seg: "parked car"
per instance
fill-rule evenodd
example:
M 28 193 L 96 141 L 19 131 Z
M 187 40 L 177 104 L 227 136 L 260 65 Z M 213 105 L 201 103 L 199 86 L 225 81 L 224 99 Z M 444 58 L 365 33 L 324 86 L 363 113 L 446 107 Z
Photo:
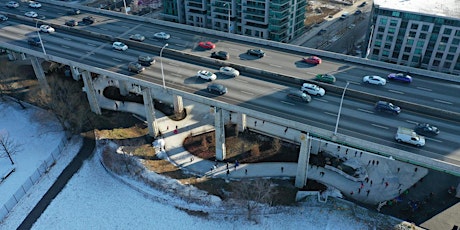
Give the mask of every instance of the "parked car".
M 311 96 L 305 93 L 300 90 L 290 90 L 287 95 L 287 98 L 297 101 L 304 102 L 308 103 L 312 101 Z
M 439 134 L 440 133 L 439 129 L 435 126 L 431 125 L 427 123 L 418 123 L 415 128 L 414 130 L 417 134 L 429 136 L 434 136 Z
M 55 29 L 52 27 L 48 25 L 41 25 L 40 27 L 40 31 L 43 32 L 47 33 L 51 33 L 55 32 Z
M 300 90 L 308 94 L 318 96 L 316 95 L 323 96 L 325 95 L 325 90 L 322 88 L 314 84 L 306 83 L 304 83 L 301 88 Z
M 37 37 L 32 37 L 28 38 L 28 44 L 34 46 L 41 46 L 41 42 L 39 38 Z
M 67 11 L 67 14 L 72 15 L 79 15 L 81 13 L 79 9 L 71 9 Z
M 380 85 L 382 86 L 386 84 L 386 79 L 383 78 L 379 76 L 364 76 L 363 78 L 363 82 L 366 83 L 376 85 Z
M 219 51 L 217 52 L 212 52 L 211 57 L 214 58 L 222 60 L 228 60 L 229 58 L 229 53 L 225 51 Z
M 144 66 L 149 66 L 155 63 L 156 62 L 154 58 L 150 56 L 146 55 L 140 55 L 138 58 L 138 63 L 139 63 Z
M 322 61 L 321 58 L 320 58 L 316 56 L 312 56 L 308 57 L 304 57 L 303 60 L 303 61 L 310 64 L 314 64 L 316 65 L 321 64 Z
M 397 106 L 389 102 L 385 101 L 378 101 L 375 105 L 375 110 L 379 111 L 380 112 L 387 112 L 395 114 L 399 114 L 401 111 L 400 107 Z
M 19 7 L 19 3 L 14 1 L 10 1 L 6 3 L 6 7 L 11 8 L 18 8 Z
M 124 51 L 128 49 L 128 46 L 121 42 L 114 42 L 112 46 L 115 50 L 119 50 Z
M 72 27 L 79 25 L 77 24 L 79 23 L 75 20 L 67 20 L 65 23 L 65 25 Z
M 395 136 L 395 140 L 399 142 L 402 142 L 414 145 L 418 147 L 420 147 L 425 145 L 425 139 L 424 137 L 419 135 L 411 129 L 403 127 L 398 127 L 398 129 Z
M 38 16 L 38 14 L 37 13 L 33 11 L 28 11 L 30 12 L 26 12 L 24 15 L 28 17 L 35 18 L 39 17 Z
M 239 71 L 231 67 L 221 67 L 219 70 L 221 74 L 228 75 L 226 76 L 236 77 L 240 75 Z
M 257 57 L 261 58 L 265 56 L 265 52 L 263 50 L 259 49 L 250 49 L 248 50 L 247 50 L 246 54 L 253 56 L 257 56 Z
M 91 16 L 86 16 L 88 17 L 84 17 L 82 20 L 83 23 L 89 25 L 94 23 L 95 21 L 95 19 Z
M 41 4 L 37 2 L 32 1 L 30 2 L 29 3 L 29 7 L 34 8 L 40 8 L 43 6 Z
M 140 34 L 134 34 L 130 36 L 129 39 L 136 41 L 137 41 L 141 42 L 145 40 L 145 36 L 144 36 Z
M 216 48 L 216 45 L 213 43 L 209 41 L 205 42 L 199 42 L 199 44 L 198 44 L 201 48 L 206 49 L 212 49 Z
M 212 83 L 207 86 L 207 88 L 208 92 L 215 93 L 222 95 L 226 93 L 227 93 L 227 89 L 224 85 L 216 83 Z
M 216 80 L 217 76 L 211 72 L 209 71 L 203 70 L 201 70 L 197 72 L 196 76 L 204 80 L 206 80 L 211 81 Z
M 412 81 L 412 77 L 406 74 L 402 73 L 392 73 L 390 74 L 389 74 L 387 78 L 390 80 L 393 80 L 407 83 L 411 83 Z
M 157 32 L 159 33 L 155 33 L 154 36 L 155 38 L 159 39 L 168 40 L 170 37 L 170 35 L 164 32 Z
M 331 74 L 320 74 L 316 75 L 315 79 L 318 81 L 332 84 L 336 82 L 336 77 Z
M 0 14 L 0 22 L 5 21 L 9 20 L 8 19 L 8 17 L 4 15 Z
M 128 70 L 131 72 L 139 73 L 145 70 L 145 66 L 144 68 L 140 63 L 136 62 L 130 62 L 128 65 Z

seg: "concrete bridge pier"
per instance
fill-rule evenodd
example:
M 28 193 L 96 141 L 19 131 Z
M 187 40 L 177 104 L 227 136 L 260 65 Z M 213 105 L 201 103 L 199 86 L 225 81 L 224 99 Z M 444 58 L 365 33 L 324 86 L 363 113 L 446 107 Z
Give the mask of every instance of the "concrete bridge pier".
M 46 93 L 50 92 L 50 88 L 47 82 L 44 71 L 40 62 L 37 57 L 31 57 L 31 62 L 36 76 L 39 82 L 39 84 L 41 87 L 41 89 L 45 90 Z
M 174 110 L 175 114 L 182 114 L 184 108 L 183 105 L 183 100 L 182 96 L 177 95 L 173 95 Z
M 127 81 L 118 80 L 118 84 L 120 93 L 122 96 L 127 96 L 129 93 L 129 86 L 131 84 Z
M 297 188 L 301 188 L 305 186 L 307 181 L 308 169 L 311 145 L 311 136 L 310 138 L 308 134 L 301 133 L 300 139 L 301 143 L 301 146 L 298 161 L 296 178 L 295 179 L 295 185 Z
M 247 126 L 247 121 L 246 114 L 242 113 L 239 113 L 238 111 L 237 115 L 237 119 L 236 117 L 237 121 L 238 131 L 240 132 L 244 132 L 246 130 Z
M 154 103 L 152 99 L 152 94 L 150 88 L 144 87 L 142 89 L 145 110 L 146 112 L 146 117 L 148 125 L 149 133 L 150 136 L 155 138 L 158 136 L 159 130 L 155 115 Z
M 225 122 L 223 114 L 224 114 L 224 110 L 221 108 L 215 108 L 215 131 L 216 151 L 216 159 L 221 161 L 225 159 L 226 157 L 225 135 Z
M 84 84 L 84 91 L 85 91 L 90 105 L 91 111 L 99 115 L 101 115 L 101 109 L 98 102 L 97 97 L 97 95 L 94 86 L 90 72 L 86 70 L 79 70 L 81 71 Z
M 81 78 L 81 74 L 78 68 L 79 67 L 71 66 L 70 65 L 70 69 L 72 77 L 75 81 L 79 81 Z
M 20 53 L 21 60 L 26 60 L 27 58 L 26 54 L 24 53 Z
M 7 54 L 8 58 L 9 61 L 13 61 L 17 60 L 16 55 L 15 57 L 15 52 L 10 50 L 7 50 Z

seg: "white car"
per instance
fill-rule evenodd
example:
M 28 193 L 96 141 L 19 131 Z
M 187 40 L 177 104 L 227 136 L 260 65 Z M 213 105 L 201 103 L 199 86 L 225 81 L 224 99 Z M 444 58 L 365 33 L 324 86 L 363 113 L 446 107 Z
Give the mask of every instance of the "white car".
M 219 69 L 220 73 L 221 73 L 225 75 L 235 77 L 239 76 L 239 71 L 231 67 L 222 67 Z
M 382 86 L 386 84 L 386 79 L 383 78 L 379 76 L 364 76 L 363 78 L 363 82 L 366 83 L 367 83 L 375 85 L 380 85 Z
M 316 95 L 323 96 L 325 95 L 325 90 L 322 88 L 314 84 L 306 83 L 304 83 L 301 88 L 301 92 L 302 90 L 305 93 L 309 93 L 307 94 L 318 96 Z
M 19 3 L 14 1 L 10 1 L 5 5 L 9 8 L 15 8 L 19 7 Z
M 40 3 L 31 1 L 29 4 L 29 7 L 34 8 L 41 8 L 42 5 Z
M 201 71 L 198 71 L 196 76 L 202 79 L 210 81 L 216 80 L 217 76 L 211 72 L 209 71 L 203 70 L 199 70 Z
M 37 13 L 33 11 L 28 11 L 30 12 L 26 12 L 24 15 L 28 17 L 35 18 L 39 17 L 38 16 L 38 14 Z
M 168 40 L 170 38 L 170 34 L 168 34 L 164 32 L 157 32 L 159 33 L 155 33 L 154 36 L 155 38 L 160 39 Z
M 47 33 L 51 33 L 55 32 L 55 29 L 52 27 L 48 25 L 41 25 L 40 27 L 40 31 L 43 32 Z
M 112 46 L 114 49 L 124 51 L 128 49 L 128 46 L 121 42 L 114 42 Z

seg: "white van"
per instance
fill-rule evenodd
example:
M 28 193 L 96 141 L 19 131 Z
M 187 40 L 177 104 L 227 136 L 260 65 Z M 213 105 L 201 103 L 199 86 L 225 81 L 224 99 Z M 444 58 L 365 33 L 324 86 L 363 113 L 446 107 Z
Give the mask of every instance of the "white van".
M 416 133 L 414 130 L 407 128 L 402 127 L 398 127 L 398 128 L 397 132 L 395 136 L 395 140 L 399 142 L 402 142 L 414 145 L 418 147 L 424 146 L 425 144 L 425 139 L 424 137 L 417 134 Z
M 341 20 L 345 20 L 349 15 L 349 13 L 348 12 L 344 12 L 339 19 Z

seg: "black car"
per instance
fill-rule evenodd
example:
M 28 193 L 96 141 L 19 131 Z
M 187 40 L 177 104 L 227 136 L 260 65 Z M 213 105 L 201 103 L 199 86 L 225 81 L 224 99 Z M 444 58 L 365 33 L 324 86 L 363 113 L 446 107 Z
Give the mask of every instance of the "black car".
M 363 2 L 357 7 L 363 7 L 367 5 L 367 2 Z
M 37 37 L 32 37 L 28 39 L 28 44 L 34 46 L 40 46 L 41 44 L 40 39 Z
M 136 62 L 130 62 L 128 65 L 128 70 L 131 72 L 140 73 L 146 69 L 140 64 Z
M 397 106 L 389 102 L 384 101 L 380 101 L 375 104 L 375 108 L 377 111 L 388 112 L 396 114 L 399 114 L 401 111 L 400 107 Z
M 69 20 L 65 22 L 65 26 L 66 25 L 71 27 L 76 26 L 78 25 L 77 21 L 73 20 Z
M 207 86 L 207 90 L 212 93 L 216 93 L 222 95 L 226 93 L 227 93 L 227 89 L 224 85 L 216 83 L 212 83 Z
M 260 58 L 265 56 L 265 52 L 263 50 L 259 49 L 250 49 L 245 52 L 249 55 L 256 56 Z
M 153 57 L 145 55 L 140 55 L 138 58 L 138 63 L 139 63 L 144 66 L 149 66 L 153 64 L 154 62 L 155 64 L 155 59 Z
M 92 24 L 96 21 L 95 20 L 92 16 L 86 16 L 88 17 L 84 17 L 82 20 L 83 23 L 88 24 Z
M 415 128 L 414 131 L 418 134 L 423 135 L 427 135 L 431 136 L 438 135 L 440 132 L 438 128 L 427 123 L 418 123 Z
M 81 13 L 79 9 L 70 9 L 67 13 L 70 15 L 79 15 Z
M 9 20 L 8 19 L 8 17 L 4 15 L 0 15 L 0 22 L 3 21 Z
M 214 58 L 222 60 L 227 60 L 229 59 L 229 55 L 228 52 L 224 51 L 220 51 L 216 52 L 212 52 L 211 57 Z

